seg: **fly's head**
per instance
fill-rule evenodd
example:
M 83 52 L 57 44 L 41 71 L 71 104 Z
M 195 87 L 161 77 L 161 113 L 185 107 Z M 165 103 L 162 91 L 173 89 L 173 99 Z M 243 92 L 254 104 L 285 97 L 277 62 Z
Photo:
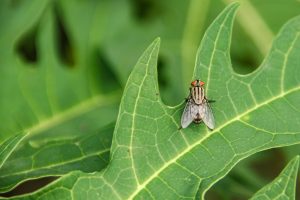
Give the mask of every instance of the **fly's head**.
M 197 80 L 195 80 L 191 82 L 191 86 L 194 87 L 203 87 L 205 83 L 203 81 Z

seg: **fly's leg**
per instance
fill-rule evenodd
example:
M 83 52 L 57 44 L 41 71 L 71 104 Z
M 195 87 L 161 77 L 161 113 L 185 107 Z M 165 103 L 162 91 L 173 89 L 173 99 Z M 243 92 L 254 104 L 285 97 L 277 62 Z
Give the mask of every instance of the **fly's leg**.
M 189 93 L 188 97 L 185 98 L 185 102 L 188 102 L 191 98 L 191 88 L 192 90 L 191 86 L 189 89 Z
M 209 99 L 208 99 L 205 97 L 206 102 L 211 103 L 215 103 L 216 101 L 217 100 Z

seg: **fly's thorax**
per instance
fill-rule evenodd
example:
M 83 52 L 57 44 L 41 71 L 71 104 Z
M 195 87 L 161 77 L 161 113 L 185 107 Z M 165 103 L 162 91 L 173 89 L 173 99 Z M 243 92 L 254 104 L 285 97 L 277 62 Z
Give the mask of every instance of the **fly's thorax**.
M 204 95 L 204 88 L 202 87 L 197 86 L 195 87 L 191 87 L 190 93 L 191 91 L 191 96 L 193 100 L 196 104 L 202 104 L 205 98 Z

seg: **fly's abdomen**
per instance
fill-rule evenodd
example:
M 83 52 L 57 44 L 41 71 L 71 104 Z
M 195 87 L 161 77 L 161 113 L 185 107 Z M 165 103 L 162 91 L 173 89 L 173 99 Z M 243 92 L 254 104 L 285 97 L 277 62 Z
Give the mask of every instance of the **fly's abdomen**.
M 202 103 L 204 99 L 204 89 L 201 87 L 192 87 L 191 90 L 191 94 L 192 98 L 197 105 L 202 104 Z

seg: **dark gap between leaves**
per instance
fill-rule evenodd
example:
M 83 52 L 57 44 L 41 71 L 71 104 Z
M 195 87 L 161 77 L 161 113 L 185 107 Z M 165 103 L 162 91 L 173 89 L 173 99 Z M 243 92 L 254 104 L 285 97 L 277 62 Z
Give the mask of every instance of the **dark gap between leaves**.
M 240 25 L 236 24 L 233 26 L 232 39 L 230 51 L 232 66 L 234 71 L 239 74 L 248 74 L 252 72 L 259 67 L 264 56 L 263 56 L 252 41 L 248 34 Z
M 161 15 L 163 9 L 159 8 L 162 6 L 160 4 L 159 6 L 159 1 L 147 0 L 131 0 L 131 4 L 133 5 L 133 14 L 135 19 L 139 22 L 148 22 L 156 18 Z
M 268 183 L 274 180 L 282 171 L 286 166 L 290 160 L 287 160 L 285 156 L 283 151 L 280 149 L 270 149 L 272 150 L 267 150 L 271 152 L 271 156 L 270 156 L 266 159 L 262 161 L 256 162 L 254 162 L 252 166 L 251 166 L 258 175 L 266 179 Z M 298 187 L 300 183 L 300 174 L 298 173 L 296 184 L 296 196 L 299 197 L 300 195 L 300 187 Z
M 30 63 L 36 63 L 38 60 L 37 48 L 36 39 L 38 27 L 35 27 L 23 35 L 16 44 L 15 49 L 17 53 L 25 62 Z M 29 65 L 32 66 L 34 65 Z
M 25 194 L 34 192 L 43 187 L 49 184 L 59 178 L 60 177 L 54 176 L 50 176 L 52 177 L 45 177 L 37 179 L 31 180 L 26 181 L 22 183 L 12 190 L 8 192 L 0 194 L 1 197 L 11 197 L 19 195 L 23 195 Z
M 93 78 L 99 83 L 95 83 L 100 87 L 101 92 L 105 93 L 109 93 L 113 90 L 120 89 L 121 85 L 115 72 L 114 72 L 112 63 L 108 60 L 108 57 L 102 49 L 95 49 L 92 53 L 91 62 L 92 70 L 92 74 Z
M 57 33 L 56 31 L 57 37 L 58 55 L 61 61 L 69 67 L 73 67 L 75 66 L 75 62 L 74 49 L 71 44 L 67 31 L 65 27 L 62 13 L 59 7 L 58 3 L 55 3 L 54 10 L 57 27 Z
M 288 163 L 283 153 L 280 149 L 272 149 L 268 151 L 271 154 L 266 159 L 260 160 L 252 163 L 251 168 L 261 177 L 262 177 L 270 182 L 271 181 L 280 174 L 283 169 L 284 169 L 286 163 L 287 164 Z
M 158 58 L 157 65 L 158 77 L 158 81 L 160 89 L 163 89 L 167 87 L 168 86 L 168 82 L 169 78 L 168 79 L 167 74 L 166 67 L 167 67 L 166 63 L 166 59 L 161 55 L 159 55 Z
M 239 74 L 248 74 L 255 70 L 259 65 L 259 63 L 257 63 L 253 57 L 249 54 L 250 55 L 237 56 L 239 55 L 232 55 L 232 59 L 233 67 L 234 71 Z
M 257 154 L 252 156 L 258 156 L 252 161 L 247 166 L 259 177 L 265 181 L 265 185 L 254 185 L 254 183 L 251 184 L 243 175 L 241 178 L 240 173 L 242 173 L 237 171 L 235 166 L 225 177 L 214 185 L 208 192 L 206 196 L 208 200 L 209 199 L 215 200 L 218 199 L 224 199 L 224 195 L 228 195 L 229 194 L 228 198 L 235 200 L 249 199 L 256 192 L 267 184 L 274 180 L 281 172 L 284 168 L 287 163 L 285 157 L 283 153 L 280 149 L 271 149 Z M 247 158 L 241 162 L 246 162 Z M 241 166 L 241 163 L 237 164 Z

